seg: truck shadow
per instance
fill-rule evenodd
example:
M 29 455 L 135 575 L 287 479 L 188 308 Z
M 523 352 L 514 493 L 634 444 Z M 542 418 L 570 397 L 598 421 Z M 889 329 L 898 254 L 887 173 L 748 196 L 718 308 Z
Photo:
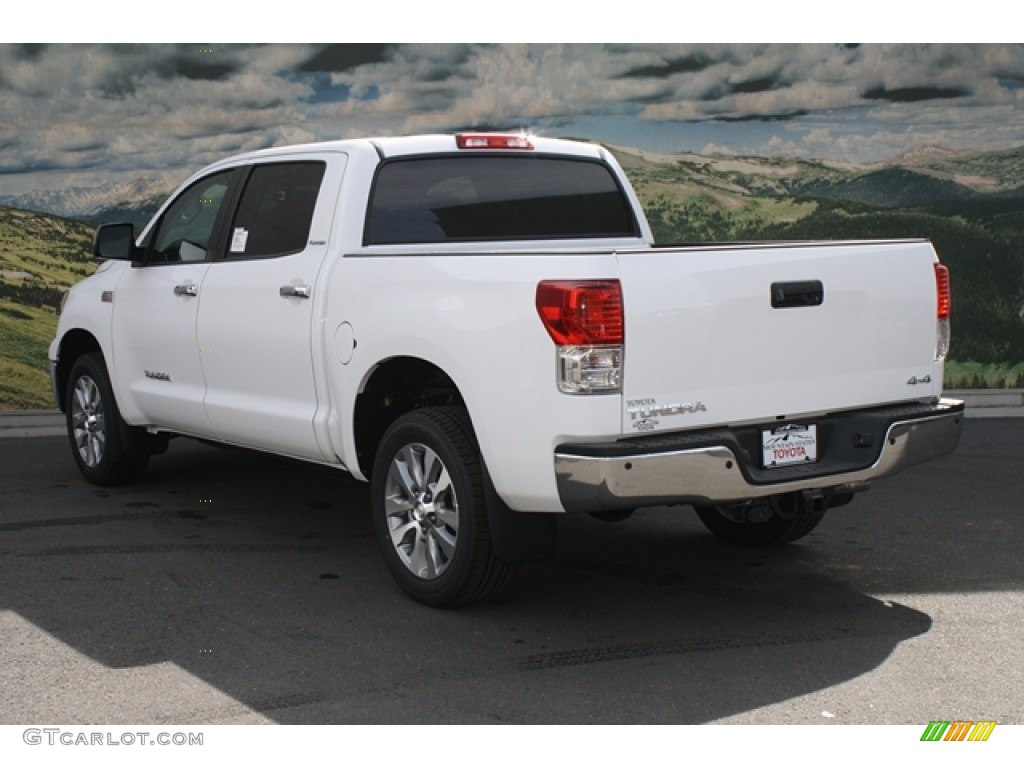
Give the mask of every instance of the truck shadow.
M 437 611 L 413 604 L 394 587 L 375 547 L 365 486 L 321 468 L 178 440 L 140 486 L 97 490 L 72 479 L 75 511 L 2 526 L 7 569 L 0 569 L 1 609 L 10 609 L 86 656 L 118 671 L 169 661 L 262 716 L 283 723 L 703 723 L 832 687 L 877 669 L 901 643 L 930 630 L 931 618 L 886 595 L 930 587 L 912 565 L 930 542 L 894 540 L 874 523 L 928 475 L 908 476 L 886 496 L 876 489 L 859 513 L 827 521 L 803 543 L 772 551 L 736 551 L 706 535 L 690 510 L 652 509 L 616 525 L 581 516 L 563 520 L 557 557 L 522 569 L 509 589 L 492 603 L 460 611 Z M 945 522 L 958 513 L 937 500 L 919 513 Z M 112 722 L 147 722 L 146 714 L 127 710 Z M 69 460 L 48 471 L 65 482 L 73 473 Z M 189 714 L 177 712 L 171 722 L 188 722 Z M 209 721 L 199 705 L 194 722 Z M 890 551 L 898 547 L 903 558 L 894 564 Z

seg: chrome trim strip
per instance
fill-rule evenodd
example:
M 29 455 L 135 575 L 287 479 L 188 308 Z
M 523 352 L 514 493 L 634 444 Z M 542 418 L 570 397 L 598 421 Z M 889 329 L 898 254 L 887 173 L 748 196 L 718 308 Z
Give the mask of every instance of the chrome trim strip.
M 879 456 L 874 465 L 860 470 L 772 484 L 756 485 L 749 482 L 740 470 L 740 458 L 727 446 L 714 446 L 695 449 L 611 457 L 598 457 L 556 453 L 554 459 L 559 496 L 566 511 L 596 511 L 668 504 L 709 505 L 809 489 L 844 487 L 850 490 L 913 465 L 938 458 L 952 452 L 958 444 L 964 416 L 961 401 L 943 399 L 932 415 L 894 422 L 889 428 Z

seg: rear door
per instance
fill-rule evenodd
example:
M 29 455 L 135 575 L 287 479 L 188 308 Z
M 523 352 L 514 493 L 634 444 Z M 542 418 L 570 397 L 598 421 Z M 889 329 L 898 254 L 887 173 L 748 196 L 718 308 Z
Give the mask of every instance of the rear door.
M 623 433 L 630 434 L 767 420 L 925 398 L 942 390 L 934 371 L 936 312 L 934 251 L 925 240 L 880 243 L 806 244 L 679 248 L 619 254 L 625 314 Z
M 317 325 L 326 297 L 319 294 L 316 280 L 328 251 L 332 222 L 345 160 L 343 153 L 279 156 L 250 168 L 227 231 L 228 246 L 223 258 L 211 266 L 205 280 L 198 318 L 199 351 L 207 386 L 205 404 L 210 422 L 222 440 L 314 460 L 327 458 L 319 446 L 312 426 L 319 402 L 314 362 Z

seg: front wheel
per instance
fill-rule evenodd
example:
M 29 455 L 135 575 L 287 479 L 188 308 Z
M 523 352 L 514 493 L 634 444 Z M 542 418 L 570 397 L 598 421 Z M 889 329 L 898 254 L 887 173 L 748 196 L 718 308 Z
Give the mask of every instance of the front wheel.
M 66 398 L 66 425 L 73 457 L 82 475 L 89 481 L 98 485 L 112 485 L 130 482 L 141 477 L 148 464 L 149 454 L 144 445 L 144 433 L 139 429 L 127 426 L 122 419 L 114 398 L 108 374 L 102 357 L 94 353 L 80 356 L 71 367 Z
M 467 413 L 461 408 L 443 407 L 416 410 L 399 417 L 385 434 L 377 451 L 371 481 L 375 532 L 389 571 L 406 593 L 419 602 L 436 607 L 455 607 L 492 597 L 509 582 L 514 567 L 496 558 L 490 536 L 479 451 Z

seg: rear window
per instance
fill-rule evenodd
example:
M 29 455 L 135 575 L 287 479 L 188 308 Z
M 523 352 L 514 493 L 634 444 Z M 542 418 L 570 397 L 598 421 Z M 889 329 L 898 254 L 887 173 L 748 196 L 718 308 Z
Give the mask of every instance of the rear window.
M 536 156 L 480 156 L 476 155 L 402 159 L 385 162 L 378 171 L 368 213 L 363 245 L 528 239 L 630 237 L 639 235 L 629 202 L 608 166 L 596 161 Z

